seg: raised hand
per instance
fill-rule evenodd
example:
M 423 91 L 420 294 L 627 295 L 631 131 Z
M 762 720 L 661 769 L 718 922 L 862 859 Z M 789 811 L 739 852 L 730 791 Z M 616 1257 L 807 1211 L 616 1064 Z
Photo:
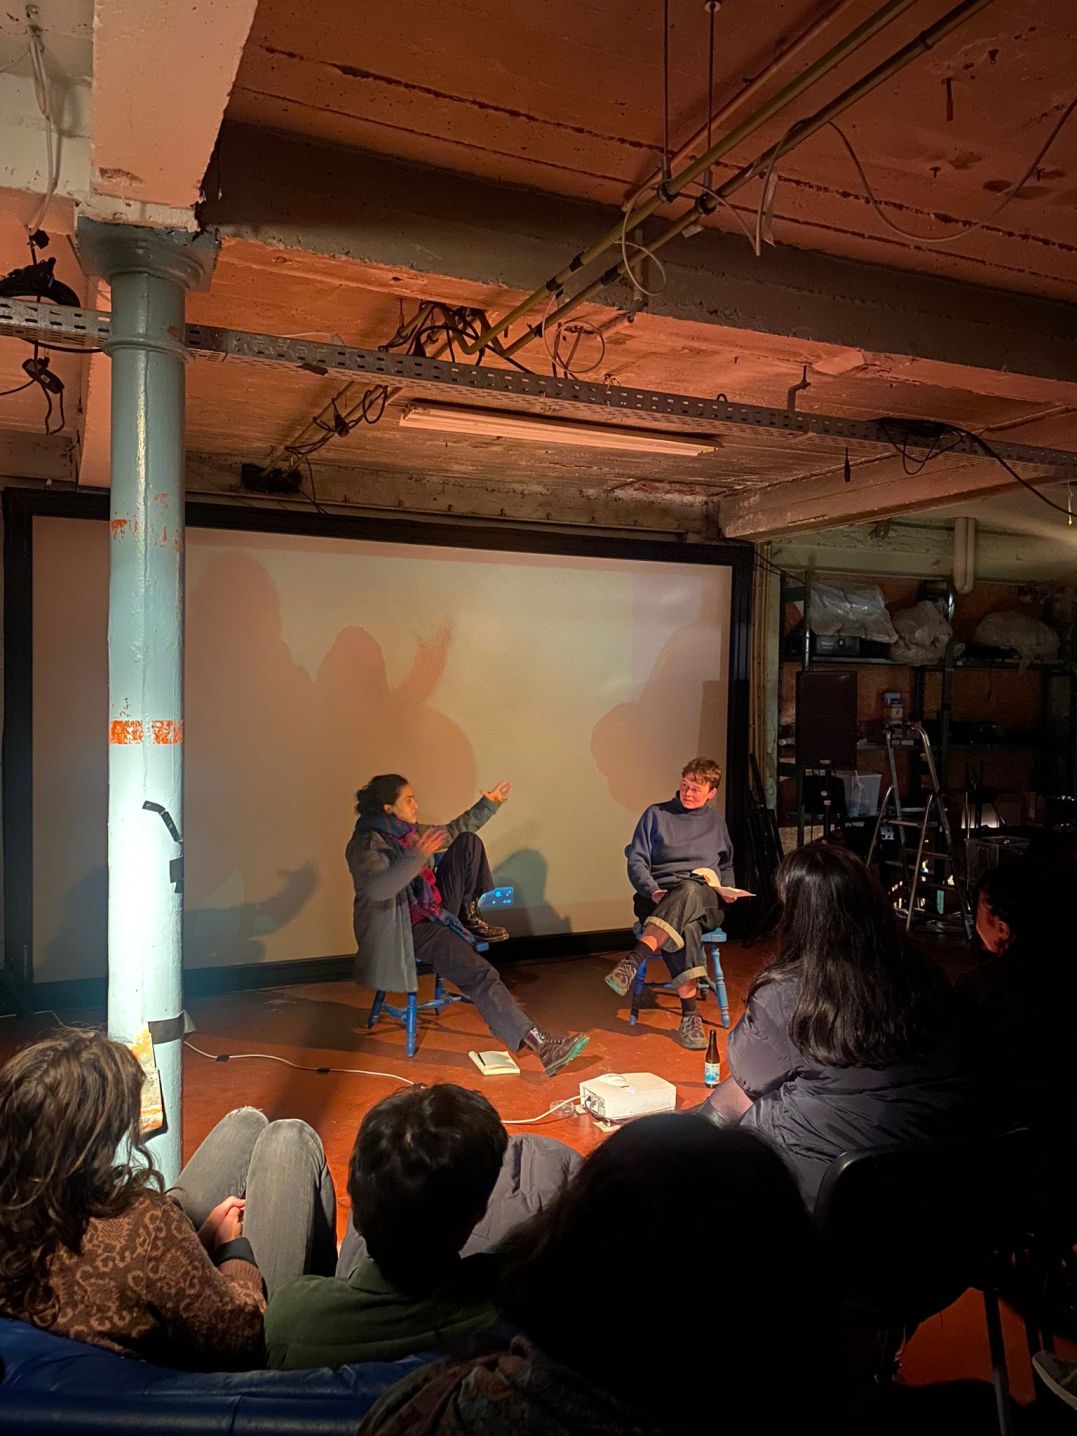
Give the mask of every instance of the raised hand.
M 414 845 L 423 856 L 429 858 L 446 845 L 448 835 L 443 828 L 427 828 L 417 835 Z
M 482 796 L 486 798 L 490 801 L 498 805 L 502 804 L 509 798 L 511 791 L 511 783 L 507 781 L 502 781 L 490 790 L 484 790 Z

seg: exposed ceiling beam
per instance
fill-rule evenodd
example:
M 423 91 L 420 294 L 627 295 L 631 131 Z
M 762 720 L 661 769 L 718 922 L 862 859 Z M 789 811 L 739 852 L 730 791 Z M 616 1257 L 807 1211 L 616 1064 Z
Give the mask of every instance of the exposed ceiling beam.
M 0 431 L 0 478 L 52 481 L 73 481 L 76 473 L 76 457 L 74 440 L 67 434 L 46 435 L 40 432 L 16 431 Z
M 947 456 L 932 460 L 915 473 L 909 473 L 898 456 L 869 460 L 853 465 L 849 483 L 840 468 L 822 475 L 742 492 L 721 501 L 720 519 L 723 534 L 729 538 L 758 540 L 801 531 L 869 521 L 1014 488 L 1014 479 L 993 459 Z M 1021 465 L 1022 476 L 1038 485 L 1058 478 L 1030 465 Z
M 316 504 L 374 512 L 411 513 L 504 520 L 532 524 L 642 531 L 671 538 L 711 540 L 717 537 L 717 501 L 692 492 L 689 485 L 665 484 L 658 480 L 643 480 L 611 490 L 598 483 L 593 489 L 537 484 L 511 472 L 499 483 L 330 465 L 314 465 L 312 478 L 304 469 L 304 493 L 288 501 L 292 506 L 308 511 Z M 191 495 L 227 497 L 270 504 L 278 501 L 252 492 L 241 484 L 241 464 L 213 456 L 190 454 L 187 463 L 187 493 Z
M 808 570 L 916 577 L 948 577 L 953 571 L 953 531 L 950 523 L 928 524 L 896 521 L 892 524 L 856 526 L 792 535 L 771 544 L 767 555 L 774 565 L 790 571 Z M 1077 540 L 1062 520 L 1053 536 L 994 532 L 979 524 L 976 540 L 976 572 L 980 579 L 1017 580 L 1044 580 L 1077 574 Z
M 223 192 L 209 196 L 203 217 L 229 237 L 275 248 L 283 272 L 306 253 L 363 263 L 365 282 L 395 292 L 498 308 L 542 282 L 562 261 L 609 228 L 617 212 L 466 176 L 427 169 L 239 124 L 225 123 L 220 139 Z M 776 337 L 788 346 L 790 362 L 848 363 L 849 349 L 859 352 L 865 364 L 918 362 L 918 380 L 979 393 L 978 375 L 990 374 L 991 392 L 1031 402 L 1077 403 L 1077 305 L 779 246 L 757 259 L 743 237 L 709 231 L 663 250 L 666 285 L 648 304 L 648 313 L 702 326 L 735 349 L 744 330 Z M 617 305 L 616 290 L 604 302 Z
M 233 0 L 210 5 L 201 0 L 171 0 L 166 4 L 135 0 L 94 0 L 93 187 L 106 203 L 94 205 L 95 217 L 147 219 L 146 205 L 187 212 L 195 206 L 256 8 L 256 0 Z

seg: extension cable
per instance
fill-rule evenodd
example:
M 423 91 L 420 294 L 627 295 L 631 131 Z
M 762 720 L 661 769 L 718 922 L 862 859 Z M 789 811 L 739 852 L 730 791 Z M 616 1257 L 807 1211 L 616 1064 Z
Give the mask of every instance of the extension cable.
M 268 1060 L 298 1070 L 321 1075 L 335 1074 L 346 1075 L 366 1075 L 385 1078 L 406 1085 L 423 1085 L 398 1074 L 369 1069 L 354 1069 L 300 1064 L 273 1054 L 253 1052 L 247 1053 L 209 1053 L 197 1047 L 188 1039 L 184 1039 L 183 1045 L 198 1055 L 216 1063 L 223 1063 L 235 1060 Z M 537 1116 L 517 1119 L 501 1119 L 504 1125 L 524 1125 L 536 1123 L 558 1114 L 561 1119 L 576 1114 L 578 1110 L 578 1097 L 574 1095 L 559 1101 Z

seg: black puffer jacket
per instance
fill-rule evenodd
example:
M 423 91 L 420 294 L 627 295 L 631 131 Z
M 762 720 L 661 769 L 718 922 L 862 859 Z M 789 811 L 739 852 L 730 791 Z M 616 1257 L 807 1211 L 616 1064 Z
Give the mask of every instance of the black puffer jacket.
M 755 1103 L 741 1121 L 775 1143 L 792 1168 L 809 1209 L 813 1208 L 823 1176 L 831 1162 L 844 1152 L 886 1146 L 961 1139 L 985 1130 L 986 1093 L 973 1048 L 955 1013 L 954 1020 L 926 1052 L 876 1068 L 825 1066 L 808 1059 L 794 1046 L 788 1031 L 799 988 L 796 977 L 778 978 L 758 988 L 728 1042 L 728 1062 L 734 1078 Z

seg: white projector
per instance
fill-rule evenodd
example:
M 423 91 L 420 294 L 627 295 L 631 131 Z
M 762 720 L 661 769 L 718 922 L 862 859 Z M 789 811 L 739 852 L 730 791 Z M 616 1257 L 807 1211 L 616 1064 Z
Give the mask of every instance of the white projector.
M 608 1073 L 580 1083 L 580 1105 L 599 1119 L 609 1122 L 619 1122 L 650 1114 L 672 1111 L 676 1108 L 676 1088 L 666 1080 L 647 1072 L 618 1074 Z

